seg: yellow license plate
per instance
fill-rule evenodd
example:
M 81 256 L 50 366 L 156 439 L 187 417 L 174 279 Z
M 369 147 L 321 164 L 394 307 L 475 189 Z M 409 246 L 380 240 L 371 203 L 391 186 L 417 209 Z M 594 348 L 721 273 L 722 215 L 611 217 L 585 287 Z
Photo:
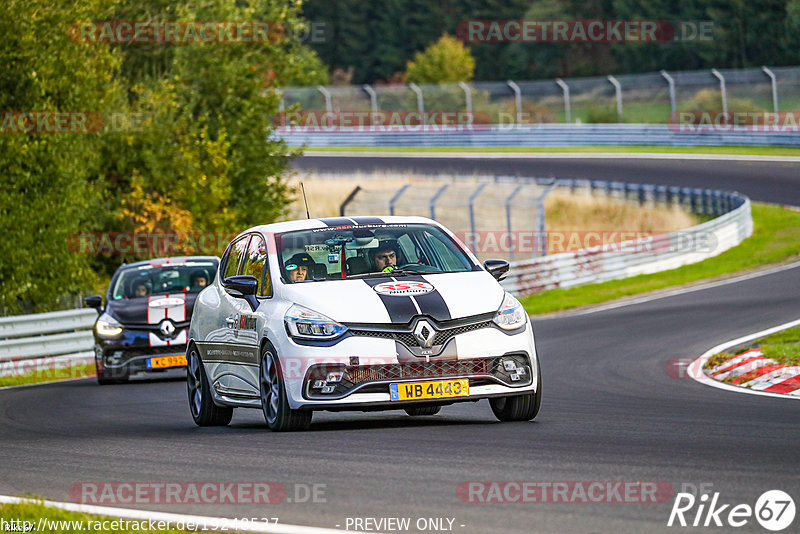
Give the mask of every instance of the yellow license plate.
M 433 399 L 465 396 L 469 395 L 469 379 L 457 379 L 455 380 L 447 380 L 423 382 L 411 383 L 394 383 L 390 384 L 390 400 L 395 401 L 426 399 Z
M 168 356 L 156 357 L 148 359 L 147 363 L 147 367 L 152 369 L 185 366 L 187 366 L 186 355 L 172 355 Z

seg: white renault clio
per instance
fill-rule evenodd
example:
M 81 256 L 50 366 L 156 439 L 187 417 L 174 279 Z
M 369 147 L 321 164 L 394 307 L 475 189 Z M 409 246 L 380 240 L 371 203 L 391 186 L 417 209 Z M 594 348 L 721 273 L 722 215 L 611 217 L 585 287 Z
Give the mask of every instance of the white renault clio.
M 189 405 L 194 420 L 199 426 L 229 424 L 234 407 L 261 408 L 270 429 L 277 431 L 307 429 L 314 410 L 405 410 L 410 416 L 435 415 L 444 405 L 487 398 L 496 417 L 502 421 L 526 421 L 537 416 L 541 400 L 541 375 L 530 321 L 521 304 L 498 284 L 510 266 L 503 260 L 487 260 L 482 268 L 475 256 L 446 228 L 427 218 L 391 216 L 311 219 L 258 226 L 241 233 L 226 247 L 215 282 L 199 294 L 192 317 L 187 348 Z

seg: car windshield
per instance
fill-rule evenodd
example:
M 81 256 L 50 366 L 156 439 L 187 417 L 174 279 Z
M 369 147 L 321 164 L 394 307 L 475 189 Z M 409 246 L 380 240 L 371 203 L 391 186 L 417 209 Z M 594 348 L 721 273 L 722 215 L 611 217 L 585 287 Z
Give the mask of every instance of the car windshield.
M 446 273 L 470 271 L 478 268 L 452 238 L 436 226 L 425 224 L 378 224 L 372 225 L 346 226 L 288 232 L 275 236 L 284 280 L 288 282 L 314 281 L 384 275 L 399 276 L 429 273 Z
M 209 285 L 214 279 L 218 267 L 213 261 L 188 261 L 180 264 L 156 266 L 150 265 L 145 265 L 122 270 L 113 285 L 112 292 L 112 300 L 147 297 L 151 295 L 175 293 L 197 293 Z

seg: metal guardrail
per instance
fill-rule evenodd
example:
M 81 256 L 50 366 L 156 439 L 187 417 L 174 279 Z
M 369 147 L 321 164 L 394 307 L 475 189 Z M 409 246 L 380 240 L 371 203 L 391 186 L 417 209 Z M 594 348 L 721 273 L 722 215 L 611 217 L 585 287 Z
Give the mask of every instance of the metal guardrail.
M 21 361 L 36 358 L 78 354 L 91 356 L 94 344 L 91 328 L 98 314 L 92 309 L 71 310 L 0 318 L 0 363 Z
M 550 255 L 512 263 L 509 275 L 502 283 L 506 289 L 518 295 L 530 294 L 549 289 L 571 287 L 669 270 L 713 257 L 737 245 L 752 234 L 753 228 L 750 199 L 737 193 L 707 190 L 592 181 L 589 186 L 595 188 L 619 189 L 626 197 L 653 198 L 669 196 L 698 213 L 725 213 L 714 219 L 688 229 L 612 245 Z M 576 187 L 578 182 L 571 180 L 557 180 L 559 186 Z
M 439 128 L 426 131 L 389 131 L 381 132 L 359 131 L 355 128 L 341 128 L 328 132 L 310 128 L 306 131 L 294 126 L 291 131 L 274 131 L 273 137 L 282 139 L 292 146 L 305 146 L 317 148 L 332 147 L 540 147 L 601 145 L 606 146 L 652 145 L 657 146 L 778 146 L 793 147 L 800 146 L 800 132 L 771 132 L 761 131 L 731 132 L 719 131 L 681 132 L 675 126 L 638 124 L 541 124 L 537 125 L 495 125 L 475 128 L 471 130 L 453 128 L 447 132 Z

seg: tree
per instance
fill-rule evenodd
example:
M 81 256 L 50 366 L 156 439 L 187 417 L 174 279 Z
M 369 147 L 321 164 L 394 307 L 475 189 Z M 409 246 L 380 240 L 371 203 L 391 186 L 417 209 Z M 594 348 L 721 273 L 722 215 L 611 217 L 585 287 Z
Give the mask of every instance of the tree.
M 469 81 L 474 77 L 475 62 L 469 50 L 457 39 L 446 34 L 435 43 L 431 45 L 422 52 L 418 52 L 412 61 L 407 64 L 406 79 L 409 83 L 420 83 L 424 84 Z

